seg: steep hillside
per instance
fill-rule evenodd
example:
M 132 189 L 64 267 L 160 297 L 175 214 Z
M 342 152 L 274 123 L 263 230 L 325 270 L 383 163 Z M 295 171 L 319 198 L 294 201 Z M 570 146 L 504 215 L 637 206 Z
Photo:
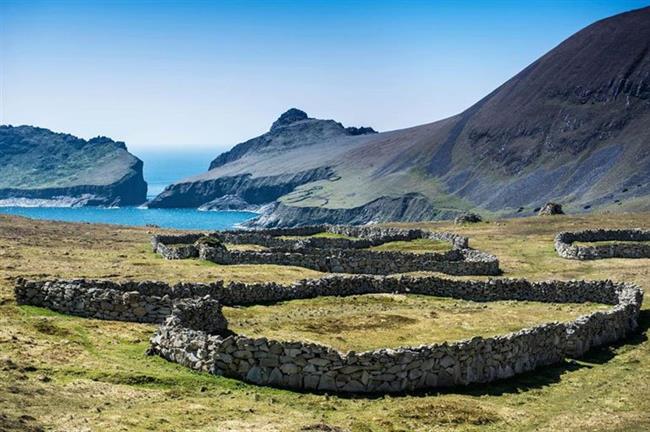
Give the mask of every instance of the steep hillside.
M 0 126 L 0 200 L 6 203 L 20 202 L 33 204 L 41 202 L 50 205 L 137 205 L 145 202 L 147 186 L 142 174 L 143 162 L 127 151 L 125 144 L 105 137 L 98 137 L 86 141 L 68 134 L 56 133 L 46 129 L 29 126 Z
M 282 115 L 267 134 L 236 146 L 213 161 L 207 173 L 173 184 L 150 204 L 161 207 L 195 207 L 218 208 L 228 202 L 273 205 L 254 223 L 267 226 L 306 224 L 317 222 L 356 223 L 393 220 L 410 221 L 443 218 L 472 207 L 479 212 L 507 215 L 531 214 L 548 200 L 560 201 L 570 213 L 601 208 L 644 210 L 650 207 L 650 7 L 604 19 L 575 34 L 458 116 L 413 128 L 377 134 L 356 134 L 333 121 L 310 119 L 305 113 L 293 109 Z

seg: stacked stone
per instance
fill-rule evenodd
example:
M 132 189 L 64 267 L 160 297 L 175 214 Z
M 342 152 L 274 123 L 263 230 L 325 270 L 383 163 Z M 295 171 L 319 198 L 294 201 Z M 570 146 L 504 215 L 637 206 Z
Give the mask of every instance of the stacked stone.
M 168 259 L 179 259 L 197 257 L 220 264 L 269 264 L 298 266 L 325 272 L 364 274 L 389 274 L 422 271 L 441 272 L 454 275 L 500 275 L 499 261 L 492 255 L 468 248 L 468 238 L 456 234 L 415 229 L 386 228 L 370 226 L 359 227 L 343 226 L 317 226 L 292 229 L 280 229 L 253 231 L 230 231 L 210 234 L 208 238 L 214 238 L 225 243 L 250 243 L 268 247 L 268 251 L 243 251 L 229 250 L 221 245 L 213 246 L 206 242 L 202 245 L 201 240 L 206 235 L 198 234 L 179 236 L 153 236 L 152 241 L 153 250 Z M 453 249 L 443 253 L 416 254 L 393 251 L 371 251 L 364 248 L 398 240 L 407 241 L 421 238 L 428 238 L 450 242 Z M 324 231 L 353 236 L 358 239 L 314 238 L 294 240 L 278 238 L 282 235 L 289 235 L 320 232 Z
M 168 320 L 152 339 L 152 352 L 195 369 L 237 378 L 257 384 L 304 390 L 363 393 L 388 393 L 487 382 L 508 377 L 561 361 L 566 356 L 579 357 L 591 348 L 618 340 L 635 329 L 642 298 L 642 291 L 637 286 L 606 281 L 594 283 L 582 281 L 533 283 L 517 279 L 489 283 L 453 281 L 454 286 L 468 289 L 458 297 L 508 297 L 508 293 L 516 293 L 515 297 L 535 300 L 558 301 L 574 293 L 573 301 L 609 301 L 615 298 L 616 306 L 608 311 L 592 313 L 569 323 L 549 323 L 494 338 L 475 338 L 457 343 L 426 345 L 410 348 L 382 349 L 360 353 L 350 352 L 344 354 L 323 345 L 298 342 L 286 342 L 235 335 L 226 337 L 212 336 L 173 320 Z M 399 278 L 380 278 L 393 280 L 391 287 L 399 286 Z M 430 291 L 422 283 L 419 292 Z M 410 285 L 418 279 L 407 278 Z
M 207 295 L 202 298 L 193 298 L 185 299 L 174 302 L 171 315 L 166 323 L 169 326 L 180 326 L 204 332 L 210 335 L 229 335 L 227 320 L 223 314 L 221 304 Z
M 561 257 L 569 259 L 585 260 L 615 258 L 650 258 L 650 244 L 628 243 L 631 242 L 639 242 L 650 241 L 650 230 L 632 229 L 597 229 L 595 230 L 586 230 L 575 232 L 561 232 L 555 237 L 554 244 L 556 251 Z M 609 245 L 585 246 L 579 246 L 572 244 L 578 241 L 583 242 L 616 241 L 622 242 Z
M 198 248 L 194 243 L 207 235 L 205 234 L 185 234 L 181 235 L 153 235 L 151 241 L 153 252 L 161 255 L 166 259 L 184 259 L 195 258 L 199 256 Z
M 500 273 L 498 262 L 493 256 L 481 253 L 464 253 L 465 251 L 456 249 L 441 253 L 412 254 L 393 251 L 345 250 L 311 250 L 303 252 L 231 251 L 224 248 L 214 248 L 202 245 L 199 249 L 199 258 L 224 265 L 237 264 L 265 264 L 297 266 L 324 272 L 362 274 L 375 274 L 382 275 L 420 271 L 442 272 L 447 274 L 460 275 L 474 275 L 479 274 L 495 275 Z
M 320 279 L 304 280 L 288 286 L 271 283 L 249 284 L 219 282 L 211 284 L 180 283 L 172 286 L 158 282 L 122 282 L 82 280 L 28 281 L 21 279 L 16 282 L 16 298 L 19 303 L 47 307 L 57 311 L 95 318 L 145 322 L 160 322 L 169 315 L 152 339 L 151 352 L 194 369 L 238 378 L 253 383 L 296 389 L 363 393 L 372 392 L 387 393 L 493 381 L 560 361 L 566 356 L 579 357 L 591 348 L 621 339 L 635 329 L 642 300 L 642 290 L 635 285 L 605 281 L 559 281 L 531 282 L 519 279 L 498 279 L 486 281 L 451 280 L 432 276 L 419 278 L 408 276 L 383 277 L 367 275 L 334 275 Z M 369 293 L 409 293 L 450 297 L 474 301 L 519 300 L 550 302 L 594 302 L 614 305 L 610 310 L 589 314 L 569 323 L 549 323 L 494 338 L 475 338 L 464 341 L 405 348 L 375 350 L 361 353 L 341 353 L 329 347 L 309 343 L 275 341 L 232 334 L 221 312 L 221 305 L 243 305 L 331 295 L 345 296 Z
M 100 283 L 90 285 L 84 280 L 60 281 L 29 281 L 22 279 L 17 279 L 15 289 L 17 303 L 43 307 L 59 312 L 74 315 L 101 319 L 148 323 L 161 323 L 171 312 L 172 301 L 169 295 L 159 296 L 146 295 L 137 290 L 129 291 L 114 289 L 112 284 Z
M 520 300 L 556 303 L 588 302 L 592 301 L 603 304 L 617 304 L 621 295 L 616 284 L 610 281 L 553 281 L 532 283 L 522 279 L 454 280 L 433 276 L 415 277 L 406 275 L 386 277 L 367 275 L 331 275 L 317 279 L 304 279 L 289 285 L 283 285 L 272 282 L 247 284 L 238 282 L 190 283 L 184 282 L 173 285 L 155 281 L 131 282 L 119 282 L 81 279 L 72 280 L 32 281 L 21 279 L 16 282 L 16 298 L 23 304 L 34 304 L 55 309 L 63 307 L 57 302 L 60 296 L 52 294 L 74 289 L 74 294 L 80 299 L 103 292 L 113 293 L 120 302 L 123 294 L 136 292 L 143 298 L 152 298 L 157 302 L 164 297 L 172 300 L 209 296 L 228 306 L 263 304 L 299 299 L 305 299 L 326 296 L 346 296 L 381 293 L 415 294 L 456 298 L 474 301 Z

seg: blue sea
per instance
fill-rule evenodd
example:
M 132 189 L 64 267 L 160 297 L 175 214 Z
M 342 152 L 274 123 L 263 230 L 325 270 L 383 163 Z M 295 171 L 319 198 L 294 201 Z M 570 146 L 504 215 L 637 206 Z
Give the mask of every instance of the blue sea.
M 228 211 L 199 211 L 195 209 L 151 209 L 131 207 L 115 208 L 105 208 L 83 207 L 76 208 L 62 207 L 0 207 L 0 213 L 5 213 L 39 219 L 75 222 L 104 223 L 136 226 L 155 225 L 166 228 L 206 230 L 221 230 L 230 229 L 256 216 L 256 213 Z M 149 186 L 148 197 L 152 198 L 163 190 L 165 186 L 180 179 L 207 171 L 209 163 L 220 152 L 216 151 L 212 153 L 190 153 L 186 152 L 180 153 L 141 154 L 137 155 L 144 161 L 144 174 Z
M 104 223 L 137 226 L 143 226 L 151 224 L 167 228 L 206 230 L 222 230 L 229 229 L 256 216 L 256 214 L 248 212 L 220 211 L 200 211 L 193 209 L 147 209 L 131 207 L 115 208 L 105 208 L 83 207 L 76 208 L 62 207 L 0 207 L 0 213 L 5 213 L 39 219 L 75 222 Z

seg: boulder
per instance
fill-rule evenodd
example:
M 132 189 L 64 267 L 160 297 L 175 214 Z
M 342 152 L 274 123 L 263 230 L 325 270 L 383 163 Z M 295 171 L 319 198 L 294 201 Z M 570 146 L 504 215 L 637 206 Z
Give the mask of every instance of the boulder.
M 454 219 L 454 223 L 456 224 L 473 223 L 477 223 L 482 221 L 482 217 L 479 215 L 475 213 L 468 212 L 466 213 L 461 214 Z
M 564 214 L 562 207 L 563 206 L 557 203 L 549 202 L 548 202 L 539 210 L 538 215 L 540 216 L 555 215 Z

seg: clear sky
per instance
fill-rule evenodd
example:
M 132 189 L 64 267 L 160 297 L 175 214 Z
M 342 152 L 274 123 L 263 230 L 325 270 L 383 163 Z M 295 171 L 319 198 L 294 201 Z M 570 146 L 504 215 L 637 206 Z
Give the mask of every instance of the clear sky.
M 431 122 L 462 111 L 577 30 L 603 17 L 650 4 L 650 0 L 474 1 L 182 1 L 58 1 L 0 0 L 0 124 L 32 124 L 88 138 L 101 134 L 125 142 L 134 153 L 190 150 L 219 152 L 267 130 L 278 115 L 290 107 L 299 107 L 315 117 L 336 119 L 346 125 L 368 125 L 383 131 Z

